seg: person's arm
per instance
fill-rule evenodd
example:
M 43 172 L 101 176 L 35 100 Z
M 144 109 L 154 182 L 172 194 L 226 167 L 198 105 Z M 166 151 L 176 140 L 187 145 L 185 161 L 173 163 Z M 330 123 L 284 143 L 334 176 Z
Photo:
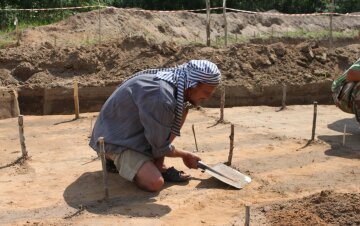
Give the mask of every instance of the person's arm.
M 141 100 L 138 105 L 140 121 L 143 126 L 146 139 L 151 146 L 152 154 L 153 158 L 158 158 L 164 156 L 166 153 L 171 151 L 171 143 L 169 139 L 171 134 L 171 128 L 175 115 L 171 108 L 168 104 L 158 100 L 155 96 L 148 95 Z
M 354 70 L 350 69 L 348 72 L 346 79 L 347 81 L 351 81 L 356 82 L 360 81 L 360 70 Z
M 188 114 L 189 108 L 187 107 L 185 107 L 184 112 L 182 118 L 181 127 L 180 127 L 181 129 L 185 121 Z M 176 136 L 177 135 L 175 135 L 172 133 L 171 132 L 170 138 L 171 139 L 169 139 L 171 143 L 172 143 Z
M 198 168 L 198 164 L 197 164 L 201 159 L 200 157 L 190 152 L 178 149 L 173 146 L 172 145 L 172 149 L 169 153 L 168 151 L 165 156 L 168 157 L 178 157 L 182 158 L 185 165 L 189 168 L 193 169 L 197 169 Z
M 346 80 L 349 81 L 356 82 L 360 81 L 360 59 L 358 59 L 357 62 L 354 63 L 349 69 L 347 73 Z

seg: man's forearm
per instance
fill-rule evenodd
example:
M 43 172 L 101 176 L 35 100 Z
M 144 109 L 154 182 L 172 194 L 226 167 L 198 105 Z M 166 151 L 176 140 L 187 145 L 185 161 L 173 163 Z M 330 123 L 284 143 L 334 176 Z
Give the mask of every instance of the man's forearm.
M 201 159 L 200 157 L 192 153 L 185 151 L 177 149 L 173 146 L 172 150 L 165 155 L 167 157 L 181 157 L 185 165 L 189 168 L 193 169 L 197 169 L 198 167 L 198 161 L 202 160 Z
M 187 156 L 189 154 L 188 152 L 177 149 L 173 146 L 171 147 L 173 147 L 172 150 L 165 155 L 167 157 L 179 157 L 183 158 Z

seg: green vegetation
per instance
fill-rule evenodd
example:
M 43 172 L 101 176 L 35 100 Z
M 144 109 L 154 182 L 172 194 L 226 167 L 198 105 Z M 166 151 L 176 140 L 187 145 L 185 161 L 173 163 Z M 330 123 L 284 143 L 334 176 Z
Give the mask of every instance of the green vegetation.
M 6 32 L 1 32 L 0 30 L 0 48 L 4 48 L 3 47 L 11 44 L 15 44 L 16 43 L 15 36 L 12 35 Z

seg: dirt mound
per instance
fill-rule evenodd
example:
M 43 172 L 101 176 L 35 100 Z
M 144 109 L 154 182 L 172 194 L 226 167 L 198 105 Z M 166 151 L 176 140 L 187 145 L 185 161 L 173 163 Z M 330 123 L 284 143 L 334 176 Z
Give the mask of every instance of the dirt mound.
M 206 28 L 206 13 L 201 13 L 179 12 L 174 13 L 138 11 L 134 9 L 124 9 L 109 8 L 101 10 L 101 28 L 102 40 L 113 39 L 122 39 L 128 36 L 143 36 L 147 38 L 152 38 L 158 42 L 169 41 L 174 41 L 182 43 L 197 42 L 201 42 L 205 43 L 206 37 L 205 26 Z M 235 38 L 235 34 L 244 38 L 256 36 L 261 34 L 275 36 L 280 33 L 300 31 L 306 32 L 323 31 L 328 30 L 329 22 L 329 18 L 324 16 L 289 17 L 261 14 L 257 15 L 232 12 L 228 12 L 227 17 L 229 37 Z M 98 40 L 99 30 L 99 12 L 96 10 L 85 13 L 80 13 L 58 23 L 46 26 L 28 29 L 23 32 L 22 42 L 27 45 L 48 42 L 64 45 L 80 45 L 93 42 Z M 342 16 L 333 17 L 333 26 L 334 31 L 348 31 L 355 30 L 360 28 L 360 21 L 356 17 Z M 223 15 L 214 13 L 211 14 L 211 39 L 218 37 L 223 37 L 223 28 L 224 24 Z
M 53 76 L 47 71 L 42 71 L 37 73 L 36 73 L 31 76 L 27 81 L 28 83 L 35 84 L 50 84 L 55 80 L 54 76 Z
M 321 82 L 325 80 L 331 80 L 336 77 L 356 59 L 360 46 L 355 44 L 331 49 L 322 46 L 316 41 L 301 42 L 297 44 L 286 44 L 281 42 L 270 44 L 238 44 L 225 48 L 215 48 L 197 44 L 181 46 L 173 42 L 164 42 L 160 44 L 153 40 L 139 36 L 127 37 L 120 41 L 115 41 L 100 45 L 90 46 L 57 48 L 47 42 L 38 48 L 31 48 L 22 46 L 18 48 L 9 48 L 0 50 L 1 73 L 0 80 L 1 84 L 8 86 L 24 85 L 38 87 L 70 86 L 73 79 L 77 79 L 82 86 L 90 86 L 117 85 L 132 74 L 136 72 L 147 68 L 168 67 L 184 63 L 191 59 L 209 59 L 218 65 L 222 72 L 225 84 L 230 86 L 235 85 L 243 85 L 247 87 L 263 87 L 279 83 L 294 84 L 305 84 Z M 43 80 L 39 78 L 52 78 Z M 38 72 L 44 72 L 39 76 Z
M 38 68 L 37 70 L 31 63 L 27 62 L 22 62 L 14 68 L 12 72 L 12 74 L 16 79 L 20 81 L 24 81 L 28 80 L 31 76 L 37 72 L 38 72 Z
M 0 50 L 0 86 L 55 87 L 70 87 L 74 79 L 78 80 L 81 86 L 98 86 L 117 85 L 132 74 L 138 71 L 149 68 L 168 67 L 184 63 L 191 59 L 208 59 L 220 66 L 226 86 L 241 85 L 250 89 L 254 87 L 261 88 L 275 84 L 306 84 L 330 81 L 347 68 L 357 57 L 360 48 L 358 44 L 349 45 L 338 40 L 334 43 L 337 48 L 329 49 L 319 41 L 289 40 L 283 41 L 277 38 L 271 39 L 271 42 L 263 43 L 259 40 L 253 41 L 258 43 L 246 43 L 232 45 L 226 48 L 207 47 L 202 44 L 189 44 L 189 42 L 203 42 L 205 38 L 205 14 L 183 12 L 171 13 L 150 12 L 109 8 L 101 10 L 101 20 L 102 44 L 96 44 L 99 32 L 99 11 L 94 11 L 78 14 L 56 24 L 28 29 L 24 31 L 21 47 L 10 47 Z M 229 34 L 251 36 L 263 32 L 268 33 L 294 31 L 301 29 L 305 31 L 320 31 L 328 26 L 328 17 L 279 17 L 268 15 L 254 15 L 239 13 L 228 13 Z M 360 21 L 353 17 L 334 17 L 334 30 L 347 30 L 360 27 Z M 221 14 L 212 14 L 212 38 L 223 36 L 223 19 Z M 354 42 L 355 38 L 348 43 Z
M 5 87 L 7 86 L 14 87 L 18 85 L 18 81 L 12 76 L 10 71 L 6 69 L 0 69 L 0 86 L 5 86 Z
M 276 204 L 269 207 L 264 207 L 263 209 L 269 221 L 273 225 L 329 225 L 327 224 L 336 225 L 360 225 L 360 193 L 355 194 L 347 193 L 343 194 L 325 190 L 321 192 L 302 199 L 283 204 Z

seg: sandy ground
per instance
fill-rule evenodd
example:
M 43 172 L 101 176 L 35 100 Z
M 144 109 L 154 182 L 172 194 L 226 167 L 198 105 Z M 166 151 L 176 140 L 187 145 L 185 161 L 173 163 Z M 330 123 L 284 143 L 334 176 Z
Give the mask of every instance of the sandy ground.
M 306 145 L 311 135 L 313 106 L 290 106 L 284 111 L 276 112 L 277 108 L 271 107 L 248 107 L 226 108 L 225 119 L 235 124 L 235 146 L 232 166 L 251 176 L 254 181 L 242 190 L 233 189 L 199 170 L 188 170 L 179 159 L 170 159 L 167 163 L 192 174 L 193 178 L 188 184 L 166 184 L 165 188 L 158 193 L 150 193 L 139 190 L 131 183 L 125 181 L 115 174 L 110 174 L 110 202 L 103 202 L 101 164 L 96 155 L 87 145 L 91 125 L 96 117 L 97 113 L 83 113 L 80 120 L 72 121 L 73 115 L 39 116 L 25 116 L 25 128 L 26 144 L 31 158 L 21 165 L 0 169 L 0 225 L 205 225 L 244 225 L 244 205 L 251 205 L 251 225 L 277 224 L 272 218 L 270 222 L 266 210 L 276 203 L 285 203 L 327 190 L 335 192 L 355 195 L 360 193 L 360 129 L 353 116 L 342 112 L 333 106 L 318 106 L 317 139 L 312 144 Z M 203 161 L 210 164 L 226 161 L 229 147 L 230 124 L 221 124 L 211 127 L 219 117 L 219 109 L 204 109 L 191 111 L 180 138 L 175 141 L 175 146 L 190 151 L 195 149 L 191 127 L 194 123 L 201 157 Z M 17 158 L 21 154 L 18 136 L 17 119 L 0 120 L 0 166 L 4 166 Z M 346 144 L 342 147 L 344 124 L 347 128 Z M 343 200 L 339 199 L 335 204 L 339 206 Z M 350 199 L 351 203 L 360 199 Z

